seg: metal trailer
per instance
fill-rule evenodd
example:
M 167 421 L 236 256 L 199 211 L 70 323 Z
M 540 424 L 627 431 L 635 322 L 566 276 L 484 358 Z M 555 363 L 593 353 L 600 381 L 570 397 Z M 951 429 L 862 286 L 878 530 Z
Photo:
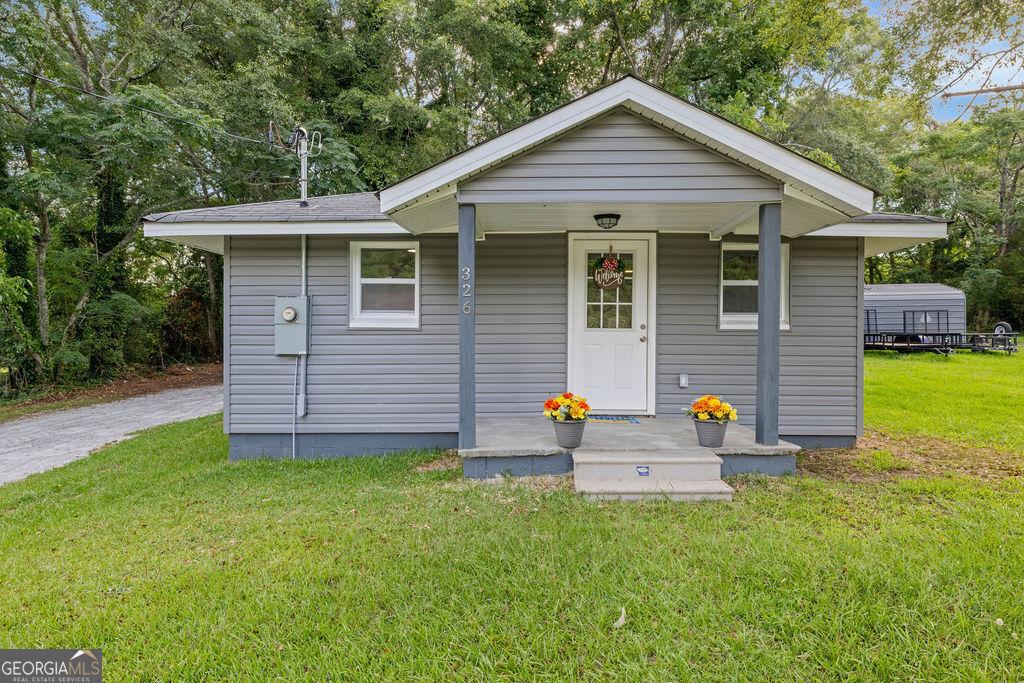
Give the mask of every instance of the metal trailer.
M 902 323 L 900 331 L 891 331 L 891 324 L 887 325 L 890 329 L 884 330 L 880 324 L 877 310 L 865 307 L 864 314 L 864 348 L 871 350 L 888 350 L 907 353 L 927 351 L 944 354 L 949 354 L 959 349 L 975 352 L 992 351 L 1003 351 L 1010 354 L 1017 350 L 1017 337 L 1008 323 L 1002 322 L 996 324 L 994 333 L 951 331 L 950 312 L 945 309 L 902 309 Z
M 932 332 L 953 333 L 967 333 L 966 300 L 964 292 L 953 287 L 937 283 L 864 285 L 864 310 L 872 312 L 873 332 L 899 334 L 915 331 L 907 328 L 911 326 Z M 909 319 L 907 313 L 913 313 L 913 317 Z

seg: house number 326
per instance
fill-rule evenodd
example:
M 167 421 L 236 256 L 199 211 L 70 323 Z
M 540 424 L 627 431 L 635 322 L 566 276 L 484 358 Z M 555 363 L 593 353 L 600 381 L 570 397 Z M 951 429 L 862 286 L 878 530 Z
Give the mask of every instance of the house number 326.
M 463 281 L 461 285 L 462 297 L 469 298 L 471 295 L 472 287 L 469 281 L 471 278 L 471 268 L 465 266 L 461 271 L 461 278 Z M 465 301 L 462 307 L 463 313 L 469 315 L 472 311 L 472 307 L 470 301 Z

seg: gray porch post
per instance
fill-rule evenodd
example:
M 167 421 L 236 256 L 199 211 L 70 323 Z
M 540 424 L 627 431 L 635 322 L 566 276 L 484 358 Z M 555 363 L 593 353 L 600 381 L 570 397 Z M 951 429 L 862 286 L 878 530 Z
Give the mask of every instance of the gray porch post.
M 755 438 L 757 443 L 765 445 L 777 445 L 779 438 L 780 313 L 781 276 L 781 203 L 762 204 L 759 209 L 758 294 L 756 405 Z
M 458 204 L 458 269 L 459 343 L 459 447 L 465 449 L 476 447 L 475 378 L 475 267 L 476 213 L 474 204 Z

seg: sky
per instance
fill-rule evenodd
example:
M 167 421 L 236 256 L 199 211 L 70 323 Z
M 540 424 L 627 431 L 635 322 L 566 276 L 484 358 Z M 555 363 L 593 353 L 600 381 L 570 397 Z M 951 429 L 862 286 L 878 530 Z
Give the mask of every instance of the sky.
M 960 96 L 945 99 L 937 98 L 933 99 L 932 114 L 938 121 L 945 121 L 953 119 L 960 115 L 971 101 L 971 96 Z M 992 87 L 1024 83 L 1024 72 L 1020 66 L 998 64 L 995 68 L 986 87 Z M 985 86 L 985 79 L 995 60 L 992 58 L 980 64 L 966 77 L 952 88 L 952 91 L 959 91 L 968 90 Z M 1008 43 L 1004 41 L 994 41 L 985 45 L 983 49 L 987 52 L 991 52 L 1008 47 Z M 974 104 L 985 102 L 990 96 L 980 94 Z
M 1019 66 L 1001 64 L 996 66 L 987 85 L 985 80 L 996 58 L 991 58 L 980 63 L 965 77 L 956 84 L 951 91 L 961 91 L 984 87 L 995 87 L 1005 85 L 1024 83 L 1024 70 Z M 937 97 L 932 100 L 932 115 L 939 121 L 949 121 L 963 114 L 963 118 L 969 117 L 969 111 L 965 112 L 973 97 L 969 95 L 944 99 Z M 882 0 L 864 0 L 864 6 L 868 8 L 868 12 L 878 18 L 883 26 L 888 24 L 884 9 L 886 3 Z M 993 41 L 982 46 L 983 52 L 988 53 L 1009 47 L 1007 41 Z M 991 95 L 979 95 L 974 101 L 975 105 L 983 103 L 989 99 Z M 949 81 L 956 75 L 950 74 Z M 888 0 L 897 2 L 901 0 Z

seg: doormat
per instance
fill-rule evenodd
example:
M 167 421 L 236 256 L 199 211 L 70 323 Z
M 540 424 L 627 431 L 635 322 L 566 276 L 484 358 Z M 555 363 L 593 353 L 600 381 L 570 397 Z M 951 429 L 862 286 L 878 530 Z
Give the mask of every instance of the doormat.
M 611 422 L 619 423 L 640 424 L 639 418 L 632 416 L 595 415 L 592 415 L 587 418 L 592 421 Z

